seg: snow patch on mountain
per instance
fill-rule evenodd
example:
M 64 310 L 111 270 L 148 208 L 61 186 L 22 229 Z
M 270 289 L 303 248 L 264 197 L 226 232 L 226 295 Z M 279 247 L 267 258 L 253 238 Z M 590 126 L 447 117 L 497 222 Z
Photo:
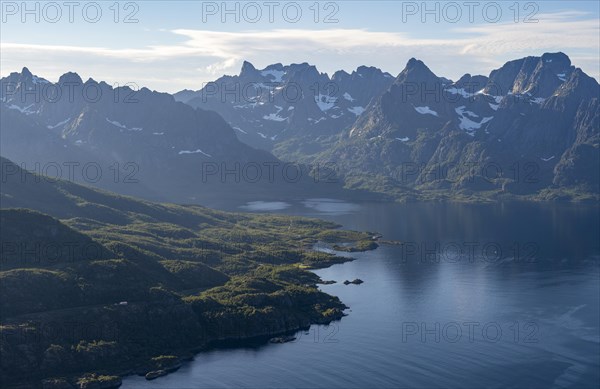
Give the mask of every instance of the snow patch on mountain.
M 271 76 L 274 82 L 282 82 L 282 79 L 286 72 L 281 70 L 275 70 L 271 69 L 273 70 L 265 70 L 261 71 L 261 75 L 265 77 Z
M 414 107 L 415 111 L 416 111 L 420 114 L 426 115 L 427 114 L 433 115 L 434 116 L 438 116 L 438 114 L 437 112 L 430 109 L 429 106 L 421 106 L 417 107 Z
M 263 118 L 263 119 L 273 121 L 281 122 L 287 120 L 287 118 L 284 118 L 278 115 L 284 109 L 280 106 L 275 105 L 275 107 L 277 110 L 277 112 L 276 113 L 272 113 L 268 115 L 264 115 Z
M 347 92 L 346 91 L 343 95 L 344 99 L 345 99 L 351 102 L 355 101 L 355 99 Z
M 32 78 L 32 82 L 35 84 L 48 84 L 49 82 L 49 81 L 43 78 L 41 78 L 37 76 L 33 75 Z
M 474 131 L 480 128 L 484 124 L 488 122 L 493 119 L 493 116 L 489 117 L 485 117 L 479 122 L 472 120 L 480 116 L 471 111 L 467 111 L 465 106 L 461 106 L 454 109 L 457 114 L 459 119 L 459 128 L 466 131 L 469 135 L 474 136 Z
M 62 126 L 68 122 L 71 118 L 68 118 L 54 125 L 48 125 L 47 128 L 50 129 L 54 129 L 58 127 Z
M 490 98 L 494 99 L 494 100 L 496 104 L 500 104 L 504 97 L 505 96 L 499 96 L 488 94 L 484 92 L 482 90 L 475 93 L 478 95 L 483 95 Z M 511 94 L 510 92 L 507 94 Z
M 279 122 L 287 120 L 287 118 L 284 118 L 277 115 L 277 113 L 272 113 L 268 115 L 264 115 L 263 118 L 264 120 L 277 121 Z
M 211 155 L 204 152 L 200 149 L 195 149 L 197 150 L 182 150 L 178 152 L 179 155 L 190 154 L 195 154 L 199 153 L 204 155 L 208 157 L 212 157 Z
M 398 140 L 402 142 L 406 142 L 410 140 L 409 139 L 408 137 L 405 137 L 401 138 L 395 138 Z
M 126 129 L 124 130 L 138 132 L 143 130 L 143 128 L 137 127 L 129 128 L 121 123 L 117 121 L 109 120 L 111 119 L 106 118 L 106 121 L 111 124 L 121 129 Z
M 106 117 L 106 121 L 111 124 L 117 127 L 122 129 L 126 129 L 127 127 L 119 122 L 118 121 L 114 121 L 107 118 Z
M 546 158 L 542 157 L 541 158 L 542 161 L 547 162 L 555 158 L 554 154 L 553 156 L 549 157 Z
M 337 98 L 327 95 L 320 94 L 317 96 L 315 96 L 315 101 L 320 110 L 324 112 L 332 108 L 335 104 L 337 102 Z
M 252 84 L 257 91 L 260 90 L 262 93 L 262 89 L 270 90 L 274 88 L 274 86 L 272 85 L 268 85 L 262 82 L 258 83 L 254 82 L 256 83 L 252 83 Z
M 538 98 L 532 98 L 531 101 L 532 102 L 536 104 L 541 104 L 547 99 L 540 97 L 536 97 Z
M 467 92 L 464 88 L 460 88 L 453 87 L 445 89 L 448 93 L 449 93 L 457 95 L 461 95 L 462 97 L 467 98 L 471 97 L 475 95 L 474 93 Z
M 34 103 L 22 108 L 14 104 L 12 104 L 6 108 L 13 110 L 17 110 L 26 115 L 29 115 L 38 113 L 38 111 L 32 111 L 30 108 L 34 106 Z
M 357 106 L 349 108 L 347 110 L 352 113 L 356 115 L 357 116 L 361 115 L 365 110 L 365 108 L 361 106 Z
M 503 100 L 504 96 L 494 96 L 488 95 L 491 96 L 493 99 L 494 97 L 495 102 L 498 104 Z

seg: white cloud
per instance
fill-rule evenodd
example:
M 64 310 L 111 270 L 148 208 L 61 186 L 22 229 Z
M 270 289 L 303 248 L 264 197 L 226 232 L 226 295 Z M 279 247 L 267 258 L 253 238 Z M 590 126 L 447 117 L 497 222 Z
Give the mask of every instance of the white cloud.
M 95 66 L 129 68 L 142 79 L 156 78 L 157 74 L 143 74 L 147 71 L 161 69 L 167 74 L 176 69 L 189 75 L 189 81 L 175 86 L 169 78 L 159 84 L 169 91 L 197 86 L 200 82 L 209 81 L 223 73 L 237 70 L 241 61 L 247 59 L 261 67 L 273 62 L 308 62 L 314 64 L 322 71 L 331 72 L 341 68 L 351 70 L 362 64 L 378 66 L 394 74 L 399 72 L 408 58 L 415 57 L 422 59 L 439 75 L 455 78 L 466 72 L 484 74 L 508 60 L 549 51 L 562 51 L 582 62 L 574 64 L 598 78 L 598 58 L 594 56 L 600 48 L 598 19 L 585 18 L 582 12 L 566 11 L 538 15 L 539 23 L 489 23 L 451 29 L 443 38 L 433 39 L 414 37 L 407 33 L 374 31 L 343 28 L 318 30 L 282 29 L 231 32 L 179 29 L 168 31 L 172 38 L 179 38 L 178 43 L 119 49 L 104 47 L 87 47 L 63 45 L 48 45 L 2 42 L 2 68 L 7 69 L 12 63 L 27 65 L 41 56 L 55 68 L 60 64 L 64 71 L 71 70 L 73 65 L 82 62 L 81 57 L 95 57 Z M 190 67 L 190 60 L 197 66 Z

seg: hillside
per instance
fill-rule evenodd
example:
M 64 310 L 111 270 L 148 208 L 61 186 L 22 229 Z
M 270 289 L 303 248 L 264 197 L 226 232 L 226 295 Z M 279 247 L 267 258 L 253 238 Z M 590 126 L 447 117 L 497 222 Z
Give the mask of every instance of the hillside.
M 597 81 L 572 64 L 564 53 L 548 53 L 538 57 L 528 57 L 510 62 L 490 73 L 489 77 L 465 75 L 455 82 L 434 74 L 421 60 L 411 59 L 389 88 L 374 101 L 349 129 L 341 133 L 339 142 L 318 157 L 317 162 L 335 162 L 344 176 L 347 187 L 365 189 L 391 194 L 402 200 L 433 199 L 473 199 L 478 200 L 507 198 L 597 200 L 600 192 L 600 87 Z
M 40 174 L 89 185 L 119 193 L 157 201 L 197 204 L 215 199 L 229 198 L 250 201 L 262 198 L 292 197 L 304 193 L 328 193 L 340 191 L 340 185 L 319 185 L 319 181 L 312 178 L 311 167 L 285 164 L 268 152 L 255 149 L 239 141 L 230 125 L 214 111 L 193 108 L 176 100 L 168 94 L 130 86 L 115 87 L 90 79 L 84 82 L 78 74 L 69 72 L 64 74 L 54 83 L 33 74 L 26 67 L 19 71 L 0 79 L 0 119 L 2 130 L 0 134 L 0 154 L 12 160 L 18 165 Z
M 393 76 L 374 67 L 360 66 L 350 74 L 342 70 L 335 72 L 332 76 L 319 72 L 316 67 L 307 63 L 285 65 L 273 63 L 260 71 L 246 61 L 238 75 L 221 77 L 205 85 L 198 91 L 185 90 L 175 94 L 175 99 L 194 107 L 213 110 L 219 113 L 232 127 L 240 140 L 254 147 L 270 151 L 283 160 L 297 162 L 311 162 L 314 155 L 330 147 L 336 140 L 339 133 L 353 124 L 357 117 L 373 99 L 385 91 L 394 80 Z
M 25 383 L 31 387 L 41 387 L 42 380 L 48 380 L 45 387 L 60 387 L 65 381 L 118 382 L 118 375 L 135 372 L 142 374 L 169 366 L 221 339 L 268 338 L 277 334 L 341 318 L 345 307 L 338 299 L 317 290 L 318 277 L 304 269 L 349 260 L 328 254 L 312 252 L 311 246 L 318 241 L 335 242 L 370 241 L 372 234 L 340 231 L 335 224 L 316 220 L 278 216 L 224 213 L 201 207 L 151 203 L 25 172 L 8 160 L 2 159 L 2 169 L 18 173 L 5 178 L 1 188 L 2 262 L 0 277 L 2 339 L 0 345 L 2 356 L 0 371 L 4 388 Z

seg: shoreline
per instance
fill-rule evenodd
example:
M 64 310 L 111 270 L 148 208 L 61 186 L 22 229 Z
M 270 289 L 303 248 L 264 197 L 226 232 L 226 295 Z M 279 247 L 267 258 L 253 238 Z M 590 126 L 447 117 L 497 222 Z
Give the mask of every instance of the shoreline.
M 107 224 L 101 228 L 81 222 L 63 221 L 43 214 L 33 213 L 26 215 L 42 226 L 59 224 L 66 234 L 80 236 L 82 230 L 102 244 L 121 250 L 114 258 L 45 268 L 36 267 L 7 271 L 5 275 L 15 294 L 19 291 L 19 279 L 30 277 L 39 281 L 31 293 L 43 300 L 39 309 L 24 310 L 18 305 L 7 305 L 10 313 L 3 323 L 8 335 L 27 332 L 27 336 L 7 336 L 6 346 L 16 362 L 3 372 L 3 383 L 7 388 L 82 389 L 107 389 L 120 386 L 123 377 L 157 372 L 156 377 L 178 370 L 180 364 L 209 349 L 250 345 L 264 345 L 273 337 L 297 332 L 315 325 L 325 325 L 342 318 L 347 307 L 336 297 L 320 290 L 318 285 L 326 282 L 313 271 L 357 259 L 346 252 L 320 252 L 315 245 L 331 248 L 336 243 L 357 252 L 376 249 L 379 234 L 346 230 L 340 224 L 311 217 L 294 217 L 291 221 L 287 215 L 222 213 L 198 208 L 180 209 L 175 204 L 157 208 L 168 216 L 172 212 L 183 212 L 191 220 L 181 224 L 159 224 L 161 220 L 130 219 L 125 225 Z M 57 304 L 43 299 L 46 284 L 62 286 L 82 300 L 79 304 Z M 44 323 L 81 323 L 75 334 L 63 327 L 47 336 Z M 212 246 L 194 246 L 190 249 L 178 249 L 191 238 L 195 242 L 216 241 Z M 80 332 L 82 318 L 95 321 L 96 332 Z M 131 237 L 150 237 L 143 252 Z M 163 248 L 162 236 L 176 237 L 173 245 Z M 119 246 L 116 240 L 129 232 L 126 248 Z M 227 228 L 234 228 L 239 235 L 224 235 Z M 87 279 L 89 293 L 77 283 Z M 190 288 L 201 284 L 207 287 L 200 292 Z M 18 217 L 21 211 L 12 211 L 6 217 Z M 189 224 L 205 227 L 192 231 Z M 190 256 L 189 261 L 164 258 L 184 258 Z
M 272 338 L 281 337 L 292 336 L 302 331 L 307 331 L 314 325 L 328 325 L 331 323 L 341 321 L 343 317 L 348 316 L 345 312 L 351 308 L 342 302 L 345 307 L 342 311 L 340 315 L 335 317 L 330 320 L 318 321 L 312 321 L 306 325 L 299 326 L 282 331 L 247 336 L 235 337 L 226 337 L 212 340 L 202 346 L 189 349 L 176 356 L 181 360 L 180 366 L 176 369 L 156 378 L 157 379 L 176 373 L 179 368 L 194 361 L 196 356 L 202 353 L 217 350 L 238 349 L 248 347 L 257 348 L 257 349 L 268 346 Z M 324 266 L 313 267 L 304 269 L 320 277 L 314 272 L 317 270 L 330 268 L 333 266 L 353 261 L 359 259 L 354 257 L 337 255 L 337 257 L 347 259 L 344 261 L 330 263 Z M 118 374 L 121 379 L 125 379 L 129 377 L 144 377 L 144 374 L 140 374 L 134 369 L 129 369 L 124 372 Z M 372 241 L 387 245 L 397 245 L 403 243 L 393 240 L 382 240 L 380 234 Z M 377 247 L 362 250 L 348 251 L 339 251 L 335 250 L 337 254 L 346 254 L 358 252 L 374 251 Z M 322 291 L 318 285 L 327 285 L 328 281 L 322 280 L 316 284 L 316 288 L 320 291 L 332 297 L 337 297 Z

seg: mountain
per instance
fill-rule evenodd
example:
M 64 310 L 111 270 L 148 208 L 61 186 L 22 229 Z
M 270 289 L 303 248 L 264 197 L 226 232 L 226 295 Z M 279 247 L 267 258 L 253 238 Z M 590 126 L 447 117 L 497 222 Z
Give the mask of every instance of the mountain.
M 337 71 L 331 77 L 318 71 L 316 67 L 306 63 L 286 65 L 274 64 L 258 71 L 251 63 L 245 61 L 239 75 L 222 77 L 205 85 L 196 92 L 185 90 L 175 94 L 175 99 L 195 107 L 217 111 L 235 129 L 239 138 L 244 142 L 255 147 L 274 152 L 279 157 L 288 161 L 311 161 L 308 157 L 328 148 L 339 133 L 350 126 L 364 110 L 373 98 L 381 94 L 394 80 L 391 75 L 373 67 L 361 66 L 350 74 L 344 71 Z
M 90 79 L 84 82 L 76 73 L 65 73 L 55 84 L 34 75 L 26 67 L 19 73 L 13 73 L 1 79 L 0 108 L 2 131 L 0 135 L 0 152 L 23 167 L 51 177 L 62 178 L 148 199 L 178 202 L 195 202 L 209 198 L 229 196 L 264 197 L 276 197 L 284 193 L 297 194 L 305 190 L 310 193 L 318 193 L 319 187 L 330 191 L 333 185 L 317 186 L 307 170 L 297 173 L 293 170 L 305 169 L 297 165 L 291 169 L 268 152 L 255 149 L 239 141 L 233 130 L 216 112 L 193 108 L 175 100 L 171 95 L 142 88 L 137 91 L 126 86 L 116 87 Z M 287 181 L 287 173 L 295 178 Z
M 485 76 L 466 74 L 455 82 L 435 75 L 421 60 L 411 59 L 389 88 L 374 100 L 332 148 L 322 153 L 317 160 L 336 163 L 345 177 L 347 186 L 391 193 L 400 198 L 424 198 L 440 196 L 448 198 L 467 198 L 471 196 L 489 196 L 520 195 L 539 198 L 598 198 L 600 169 L 599 86 L 597 81 L 572 65 L 570 60 L 564 53 L 548 53 L 538 57 L 529 57 L 509 62 Z
M 186 358 L 223 340 L 241 341 L 250 337 L 266 342 L 269 338 L 318 323 L 325 324 L 341 318 L 346 307 L 339 299 L 318 290 L 319 276 L 305 269 L 325 266 L 350 260 L 330 254 L 314 252 L 311 248 L 316 242 L 358 242 L 357 247 L 373 246 L 372 234 L 338 230 L 334 223 L 284 216 L 219 212 L 203 207 L 153 203 L 39 175 L 22 169 L 11 161 L 0 157 L 0 170 L 4 172 L 0 189 L 0 289 L 1 299 L 0 378 L 3 388 L 89 388 L 118 387 L 121 375 L 176 370 Z
M 2 79 L 0 152 L 26 168 L 48 175 L 65 178 L 74 174 L 74 181 L 153 200 L 181 202 L 210 202 L 236 196 L 245 200 L 293 198 L 312 196 L 353 198 L 367 191 L 404 200 L 437 198 L 484 199 L 517 196 L 540 199 L 596 199 L 599 192 L 599 85 L 561 53 L 547 53 L 539 57 L 528 57 L 510 61 L 487 76 L 466 74 L 455 81 L 434 74 L 422 61 L 412 58 L 396 78 L 375 68 L 362 66 L 350 74 L 340 70 L 330 77 L 307 63 L 286 65 L 274 64 L 260 70 L 245 61 L 238 76 L 224 76 L 196 91 L 186 90 L 172 96 L 143 88 L 138 91 L 91 80 L 84 82 L 76 73 L 66 73 L 55 84 L 32 74 L 27 68 Z M 342 191 L 342 183 L 354 192 Z

